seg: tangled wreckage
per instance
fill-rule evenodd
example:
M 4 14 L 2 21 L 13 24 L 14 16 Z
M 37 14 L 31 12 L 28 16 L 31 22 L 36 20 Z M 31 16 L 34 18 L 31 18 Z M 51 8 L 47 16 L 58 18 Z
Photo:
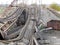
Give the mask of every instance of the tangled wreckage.
M 59 18 L 55 18 L 55 19 L 50 18 L 52 16 L 44 14 L 43 16 L 44 11 L 43 13 L 43 10 L 41 13 L 41 9 L 39 6 L 39 8 L 35 6 L 13 6 L 11 5 L 8 7 L 7 8 L 3 14 L 3 16 L 6 16 L 2 18 L 0 18 L 0 45 L 60 45 L 60 30 L 59 32 L 60 28 L 60 19 Z M 48 25 L 45 25 L 44 21 L 46 21 L 46 24 Z M 44 15 L 45 17 L 47 19 L 44 19 Z M 50 16 L 49 19 L 47 16 Z M 47 8 L 45 11 L 46 13 Z M 50 13 L 49 9 L 48 12 Z M 12 4 L 14 2 L 13 0 Z M 51 11 L 52 15 L 53 15 L 53 14 Z M 54 20 L 57 19 L 59 20 Z

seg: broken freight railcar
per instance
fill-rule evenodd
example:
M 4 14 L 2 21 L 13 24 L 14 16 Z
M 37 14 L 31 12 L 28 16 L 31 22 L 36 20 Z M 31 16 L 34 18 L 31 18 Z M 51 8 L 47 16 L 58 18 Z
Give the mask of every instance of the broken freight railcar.
M 60 20 L 52 20 L 48 22 L 47 23 L 47 27 L 52 27 L 52 29 L 56 30 L 60 30 Z

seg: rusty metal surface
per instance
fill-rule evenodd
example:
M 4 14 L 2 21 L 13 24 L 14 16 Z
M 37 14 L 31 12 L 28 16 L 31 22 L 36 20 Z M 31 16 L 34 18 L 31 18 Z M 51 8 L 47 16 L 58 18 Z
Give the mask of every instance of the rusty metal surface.
M 60 20 L 52 20 L 48 22 L 47 23 L 47 27 L 51 27 L 55 30 L 60 30 Z

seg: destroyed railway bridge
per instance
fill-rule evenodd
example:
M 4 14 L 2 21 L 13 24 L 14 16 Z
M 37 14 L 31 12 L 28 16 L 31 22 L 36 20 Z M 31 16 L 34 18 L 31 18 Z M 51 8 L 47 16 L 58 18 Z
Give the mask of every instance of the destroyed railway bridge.
M 39 7 L 29 6 L 13 6 L 13 4 L 15 0 L 11 3 L 11 6 L 10 4 L 8 8 L 7 6 L 7 8 L 3 14 L 3 16 L 6 15 L 4 16 L 6 17 L 0 18 L 0 22 L 2 25 L 0 27 L 0 45 L 55 45 L 53 44 L 58 43 L 56 45 L 59 43 L 56 41 L 60 41 L 58 39 L 54 40 L 56 38 L 51 38 L 55 36 L 55 37 L 59 37 L 59 33 L 60 35 L 59 31 L 56 31 L 58 29 L 60 29 L 60 28 L 55 28 L 54 24 L 52 27 L 52 24 L 51 23 L 55 21 L 55 23 L 57 19 L 58 20 L 60 20 L 60 19 L 58 15 L 60 14 L 58 14 L 49 8 L 44 7 L 46 8 L 39 8 L 41 7 L 37 8 Z M 41 29 L 41 26 L 43 26 L 43 29 Z M 52 30 L 52 29 L 56 29 L 56 30 Z M 59 23 L 60 21 L 58 21 Z M 56 23 L 55 24 L 58 25 Z M 57 27 L 59 26 L 55 26 Z M 53 40 L 55 41 L 52 41 Z M 53 42 L 55 43 L 52 43 Z

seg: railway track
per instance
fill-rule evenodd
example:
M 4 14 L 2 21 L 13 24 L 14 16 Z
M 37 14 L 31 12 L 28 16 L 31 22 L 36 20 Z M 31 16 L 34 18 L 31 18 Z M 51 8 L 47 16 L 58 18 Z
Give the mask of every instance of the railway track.
M 23 8 L 18 7 L 11 13 L 6 14 L 10 16 L 6 16 L 5 18 L 0 18 L 0 21 L 5 22 L 6 21 L 10 21 L 10 20 L 18 18 L 21 14 L 23 10 Z
M 59 18 L 60 18 L 60 14 L 56 11 L 54 9 L 48 8 L 47 9 L 53 13 Z

